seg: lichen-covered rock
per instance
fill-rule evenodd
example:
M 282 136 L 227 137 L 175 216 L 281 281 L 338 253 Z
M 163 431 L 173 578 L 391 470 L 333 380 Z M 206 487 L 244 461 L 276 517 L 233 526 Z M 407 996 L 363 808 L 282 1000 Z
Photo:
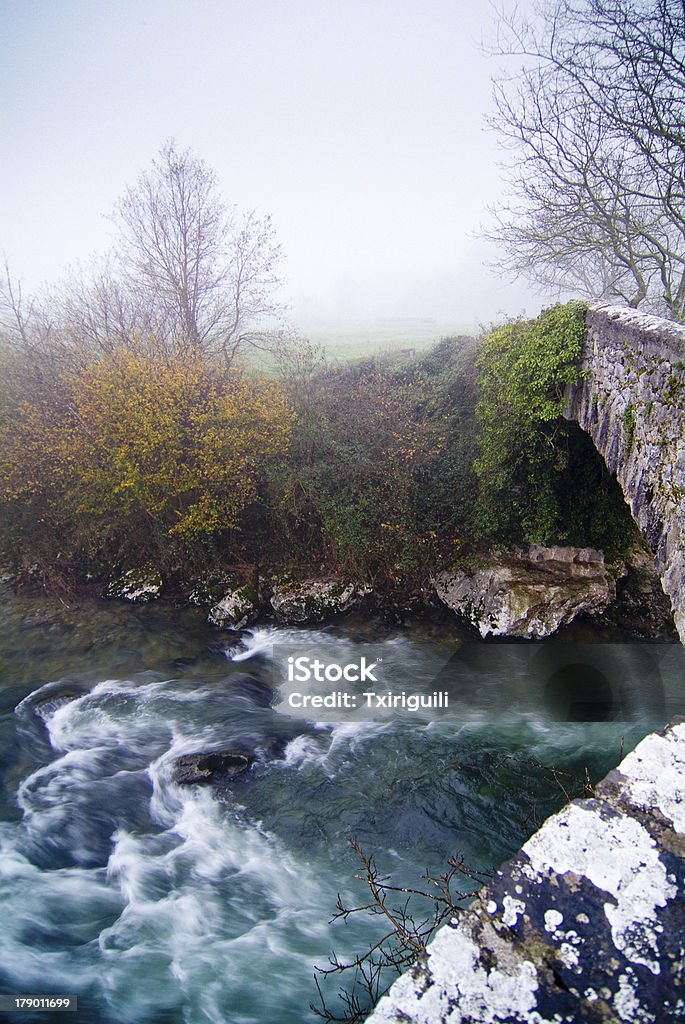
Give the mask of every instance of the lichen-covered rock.
M 157 599 L 160 595 L 163 585 L 162 577 L 157 570 L 147 567 L 133 569 L 128 571 L 108 585 L 106 592 L 106 597 L 122 599 L 133 602 L 147 602 Z
M 247 585 L 241 585 L 228 590 L 217 604 L 212 607 L 208 616 L 208 622 L 221 628 L 240 629 L 256 619 L 261 609 L 261 602 L 258 594 L 254 587 Z
M 425 960 L 394 983 L 366 1024 L 600 1024 L 672 1024 L 685 1018 L 682 934 L 685 928 L 685 814 L 681 788 L 685 764 L 685 722 L 646 738 L 596 790 L 596 798 L 570 804 L 550 819 L 498 873 L 466 912 L 438 931 Z
M 464 569 L 440 572 L 432 580 L 437 595 L 449 608 L 470 621 L 484 638 L 490 635 L 539 639 L 550 635 L 582 613 L 596 616 L 606 609 L 615 594 L 614 583 L 606 567 L 602 553 L 590 548 L 548 547 L 533 545 L 528 552 L 495 560 L 489 565 L 471 572 Z
M 371 587 L 340 580 L 306 580 L 298 583 L 278 582 L 274 584 L 271 605 L 278 620 L 285 624 L 298 624 L 322 622 L 335 615 L 349 610 L 359 604 L 364 597 L 371 593 Z
M 189 603 L 199 607 L 212 607 L 220 601 L 226 592 L 231 583 L 230 579 L 226 577 L 216 578 L 204 577 L 193 581 L 191 590 L 187 593 L 187 599 Z

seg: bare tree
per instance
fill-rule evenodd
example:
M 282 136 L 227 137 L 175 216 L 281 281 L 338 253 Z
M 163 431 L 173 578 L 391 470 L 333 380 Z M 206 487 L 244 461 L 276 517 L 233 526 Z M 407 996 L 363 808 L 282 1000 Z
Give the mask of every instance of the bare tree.
M 270 340 L 269 322 L 281 311 L 274 297 L 279 282 L 278 271 L 281 254 L 269 217 L 259 218 L 254 211 L 240 217 L 236 210 L 228 210 L 220 198 L 214 172 L 188 150 L 180 151 L 169 141 L 134 186 L 128 188 L 116 206 L 114 217 L 119 232 L 114 257 L 125 294 L 133 306 L 133 322 L 140 335 L 154 336 L 172 351 L 198 350 L 221 354 L 229 364 L 243 346 L 268 347 Z
M 503 268 L 514 274 L 521 273 L 542 285 L 620 299 L 635 307 L 643 303 L 678 320 L 685 314 L 685 7 L 680 0 L 540 0 L 531 19 L 502 12 L 492 53 L 517 62 L 517 69 L 495 81 L 495 113 L 490 121 L 513 156 L 508 166 L 509 202 L 494 211 L 494 225 L 486 234 L 504 246 Z
M 75 352 L 53 328 L 46 304 L 31 296 L 26 295 L 20 281 L 12 277 L 6 262 L 3 275 L 0 281 L 0 353 L 2 384 L 2 404 L 14 405 L 27 400 L 36 405 L 43 401 L 51 401 L 54 406 L 63 395 L 59 380 L 74 364 Z
M 5 343 L 16 345 L 27 343 L 31 332 L 31 323 L 34 312 L 34 300 L 26 300 L 21 283 L 12 277 L 7 260 L 4 263 L 2 280 L 0 282 L 0 335 Z
M 282 309 L 277 299 L 281 253 L 270 218 L 229 209 L 221 199 L 214 171 L 188 150 L 180 151 L 169 141 L 133 186 L 127 188 L 115 207 L 112 218 L 117 230 L 113 249 L 95 269 L 78 266 L 39 303 L 44 319 L 51 319 L 55 334 L 76 351 L 107 351 L 122 346 L 156 356 L 180 355 L 193 351 L 219 357 L 229 366 L 240 350 L 249 347 L 272 349 L 280 337 Z
M 95 352 L 110 352 L 121 346 L 153 355 L 160 343 L 150 323 L 140 296 L 135 294 L 114 270 L 110 257 L 99 267 L 92 265 L 86 270 L 80 264 L 72 268 L 67 278 L 52 288 L 40 303 L 45 315 L 55 317 L 57 332 L 65 345 L 75 352 L 84 354 L 88 358 Z

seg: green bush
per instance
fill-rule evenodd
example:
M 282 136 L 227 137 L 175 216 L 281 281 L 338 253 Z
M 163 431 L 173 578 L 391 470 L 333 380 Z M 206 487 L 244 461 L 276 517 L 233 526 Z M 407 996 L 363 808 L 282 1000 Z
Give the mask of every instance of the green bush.
M 313 373 L 306 388 L 300 388 L 289 464 L 276 467 L 272 475 L 271 508 L 281 510 L 270 522 L 276 522 L 282 561 L 358 574 L 377 582 L 408 582 L 424 577 L 428 569 L 463 545 L 475 481 L 473 475 L 476 382 L 474 341 L 463 339 L 444 339 L 424 358 L 399 367 L 376 360 L 366 360 Z
M 617 553 L 634 534 L 634 525 L 615 481 L 610 476 L 590 440 L 562 416 L 567 389 L 580 381 L 580 365 L 585 337 L 585 304 L 572 302 L 546 310 L 535 320 L 518 320 L 506 324 L 485 336 L 479 361 L 481 377 L 477 414 L 480 427 L 479 453 L 475 466 L 480 482 L 478 509 L 483 540 L 495 540 L 509 544 L 527 542 L 589 544 Z

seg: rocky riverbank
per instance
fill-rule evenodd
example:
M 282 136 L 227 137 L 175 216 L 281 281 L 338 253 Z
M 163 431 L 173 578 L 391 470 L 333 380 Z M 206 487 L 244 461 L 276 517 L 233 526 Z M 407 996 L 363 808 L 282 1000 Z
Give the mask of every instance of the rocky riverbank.
M 338 577 L 258 576 L 250 582 L 231 576 L 199 581 L 181 590 L 189 602 L 208 608 L 208 621 L 219 628 L 238 631 L 259 621 L 274 621 L 282 625 L 322 624 L 347 613 L 375 614 L 398 623 L 411 619 L 444 617 L 484 638 L 503 637 L 538 640 L 552 635 L 576 620 L 595 619 L 639 639 L 675 638 L 671 610 L 648 552 L 636 547 L 623 562 L 606 563 L 602 552 L 591 548 L 534 545 L 527 549 L 484 555 L 468 564 L 435 573 L 422 588 L 412 591 L 376 589 L 364 581 Z M 164 593 L 164 584 L 156 569 L 129 571 L 107 587 L 106 595 L 132 601 L 153 601 Z

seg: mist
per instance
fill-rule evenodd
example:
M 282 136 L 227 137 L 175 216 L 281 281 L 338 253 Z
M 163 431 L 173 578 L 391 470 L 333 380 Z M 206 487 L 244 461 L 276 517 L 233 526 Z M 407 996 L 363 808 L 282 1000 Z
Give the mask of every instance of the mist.
M 499 154 L 485 123 L 490 104 L 491 61 L 481 52 L 481 39 L 493 36 L 494 15 L 475 0 L 412 0 L 405 4 L 297 0 L 286 7 L 272 0 L 251 2 L 204 0 L 190 7 L 184 0 L 125 0 L 115 5 L 95 5 L 85 0 L 67 0 L 56 6 L 10 0 L 0 7 L 0 84 L 6 157 L 0 168 L 0 247 L 13 273 L 33 289 L 60 276 L 75 261 L 87 262 L 108 247 L 112 228 L 107 216 L 126 185 L 133 183 L 166 139 L 173 138 L 214 167 L 226 202 L 271 215 L 284 252 L 284 297 L 294 319 L 416 317 L 472 323 L 538 309 L 542 301 L 523 285 L 507 283 L 485 265 L 497 255 L 476 239 L 489 205 L 500 198 Z

